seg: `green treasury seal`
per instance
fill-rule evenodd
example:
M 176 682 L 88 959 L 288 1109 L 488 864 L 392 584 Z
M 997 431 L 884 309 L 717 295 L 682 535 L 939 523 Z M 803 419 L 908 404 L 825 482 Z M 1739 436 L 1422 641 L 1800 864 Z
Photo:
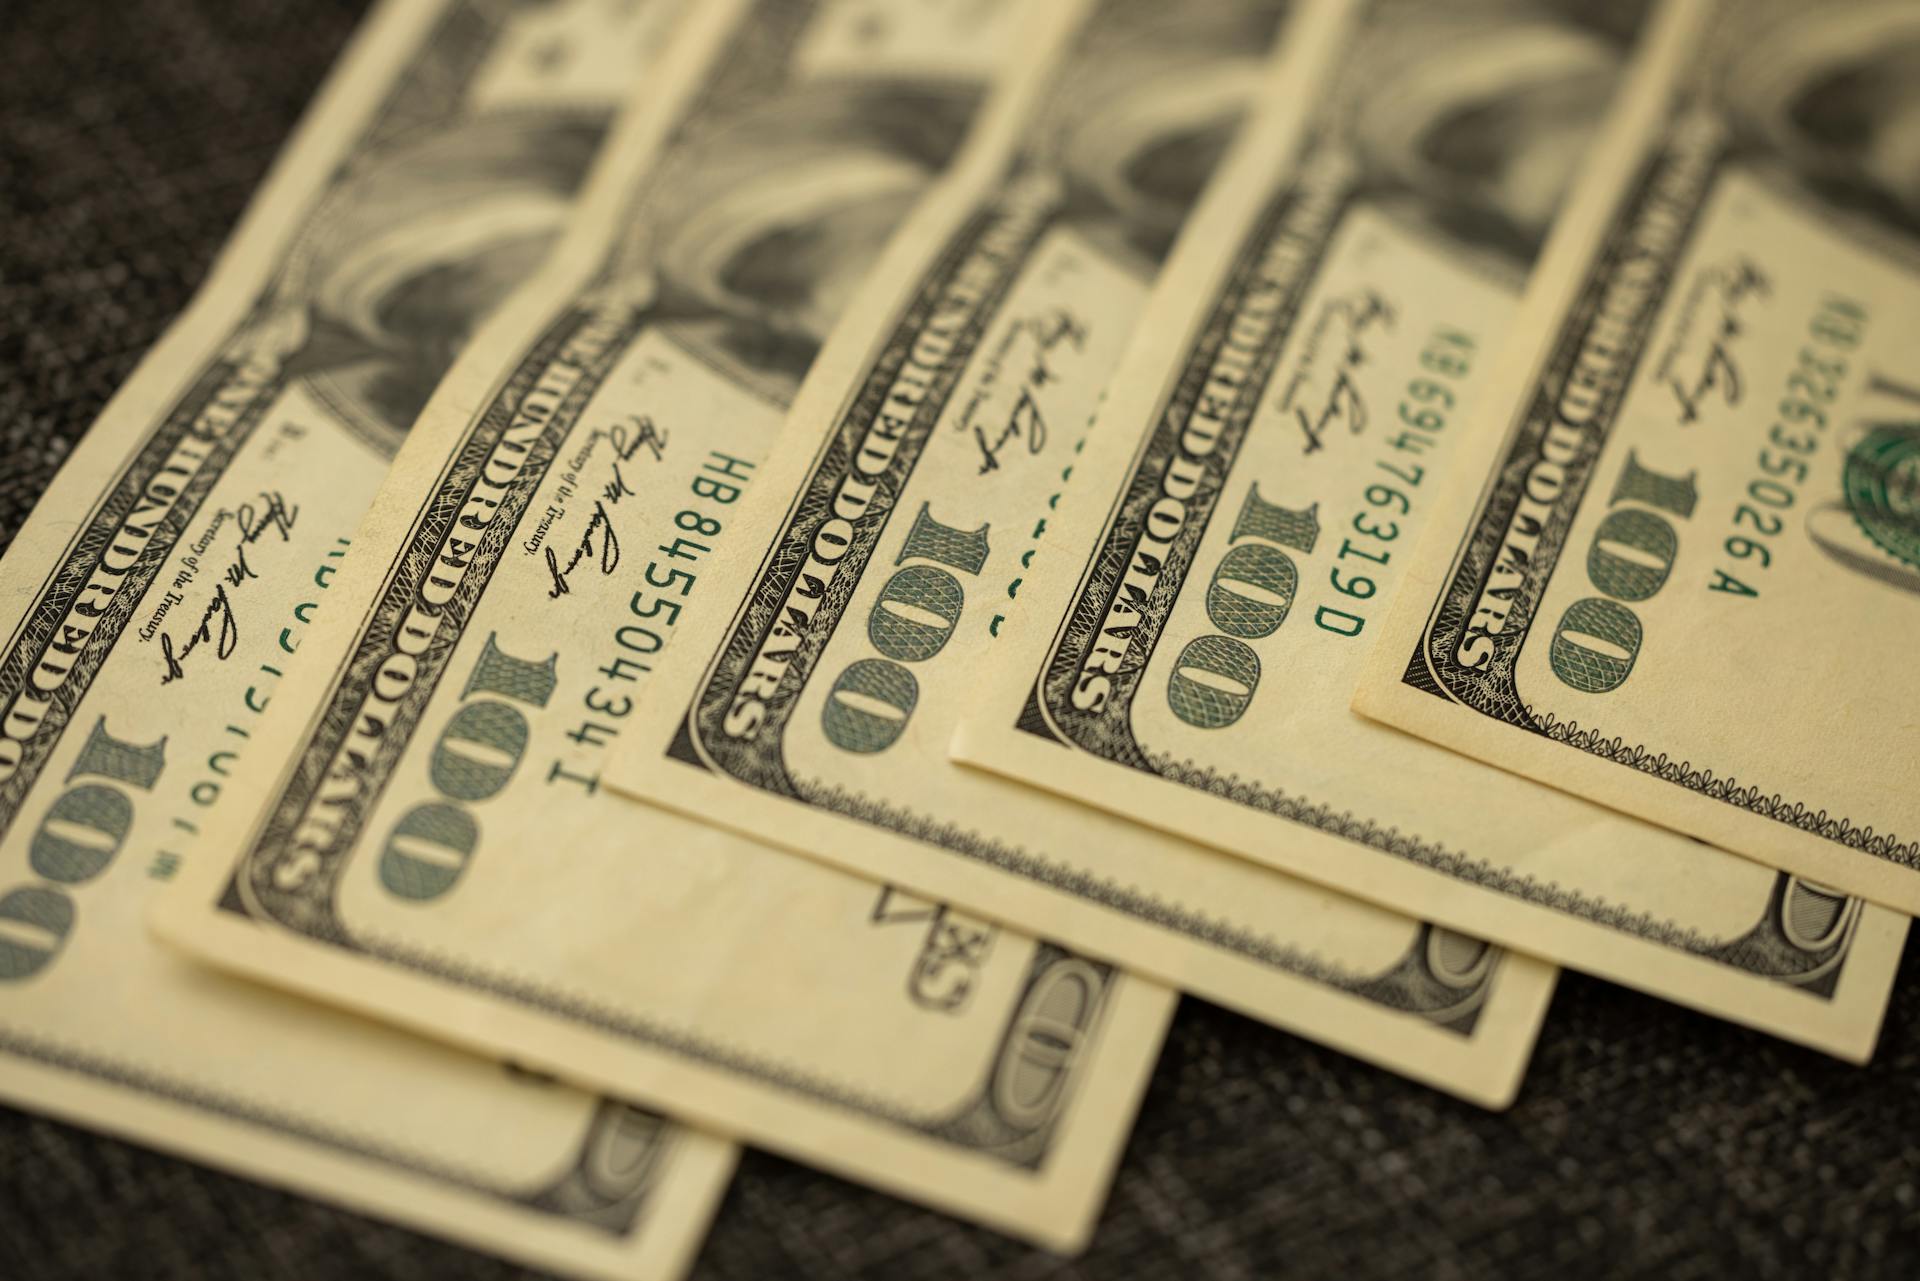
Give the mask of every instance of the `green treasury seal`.
M 1920 424 L 1878 425 L 1855 445 L 1847 457 L 1842 479 L 1844 499 L 1859 528 L 1878 547 L 1913 568 L 1920 569 Z

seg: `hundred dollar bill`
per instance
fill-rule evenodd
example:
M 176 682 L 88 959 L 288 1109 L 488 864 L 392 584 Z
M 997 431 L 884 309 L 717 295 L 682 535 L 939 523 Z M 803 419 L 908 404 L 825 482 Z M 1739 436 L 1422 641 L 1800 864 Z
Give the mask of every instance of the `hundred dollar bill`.
M 1301 120 L 1271 183 L 1241 193 L 1230 219 L 1170 275 L 1112 389 L 1020 602 L 1040 615 L 1018 631 L 955 745 L 961 759 L 1384 904 L 1854 1059 L 1871 1053 L 1905 925 L 1900 918 L 1442 751 L 1350 713 L 1349 694 L 1487 374 L 1490 351 L 1513 326 L 1517 291 L 1588 131 L 1645 16 L 1637 4 L 1572 7 L 1528 0 L 1434 6 L 1376 0 L 1347 63 L 1300 105 Z M 1139 873 L 1116 859 L 1101 869 L 1123 884 Z
M 1153 274 L 1246 102 L 1265 84 L 1272 106 L 1220 179 L 1221 194 L 1197 215 L 1204 246 L 1221 224 L 1214 207 L 1275 181 L 1293 108 L 1347 34 L 1340 7 L 1309 10 L 1271 66 L 1261 58 L 1294 5 L 1226 0 L 1171 6 L 1152 0 L 1100 0 L 1057 64 L 999 112 L 962 173 L 914 216 L 799 397 L 786 434 L 741 511 L 725 561 L 703 575 L 714 602 L 680 628 L 681 650 L 657 674 L 608 780 L 658 803 L 989 914 L 1496 1107 L 1512 1099 L 1552 987 L 1553 969 L 1018 785 L 952 764 L 947 744 L 1014 626 L 1024 577 L 1052 540 L 1051 515 L 1096 404 L 1148 302 Z
M 1529 301 L 1524 342 L 1491 385 L 1464 466 L 1382 635 L 1360 708 L 1445 745 L 1833 887 L 1910 912 L 1920 909 L 1919 670 L 1912 658 L 1920 614 L 1920 376 L 1911 341 L 1920 317 L 1920 76 L 1920 9 L 1865 0 L 1815 6 L 1764 1 L 1680 4 L 1649 57 L 1641 97 L 1620 113 L 1608 150 L 1585 177 L 1558 252 Z
M 875 253 L 963 142 L 987 69 L 967 62 L 813 64 L 807 32 L 827 9 L 811 0 L 732 0 L 699 6 L 657 94 L 614 135 L 550 264 L 467 348 L 412 431 L 231 786 L 253 804 L 222 819 L 219 861 L 196 862 L 156 914 L 165 938 L 229 967 L 659 1106 L 677 1116 L 1060 1248 L 1078 1247 L 1090 1230 L 1175 998 L 1077 954 L 603 793 L 598 776 L 666 639 L 706 607 L 706 580 L 799 379 Z M 918 23 L 985 21 L 1000 6 L 893 6 Z M 1045 6 L 1027 43 L 1042 57 L 1065 10 Z
M 608 1277 L 677 1276 L 696 1248 L 733 1164 L 733 1148 L 649 1115 L 200 968 L 154 943 L 143 920 L 147 902 L 198 850 L 197 837 L 329 587 L 342 546 L 407 426 L 464 332 L 539 257 L 619 102 L 645 80 L 684 4 L 444 2 L 384 5 L 369 22 L 266 183 L 199 296 L 103 412 L 0 565 L 0 1098 L 562 1272 Z

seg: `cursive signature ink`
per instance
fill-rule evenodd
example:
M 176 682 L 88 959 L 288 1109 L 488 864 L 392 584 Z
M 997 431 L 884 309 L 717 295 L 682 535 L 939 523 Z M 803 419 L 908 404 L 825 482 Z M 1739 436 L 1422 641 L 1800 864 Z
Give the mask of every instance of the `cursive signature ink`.
M 284 543 L 288 540 L 299 509 L 288 509 L 280 493 L 262 494 L 265 511 L 257 512 L 252 504 L 243 504 L 234 515 L 240 534 L 234 558 L 224 570 L 226 584 L 237 587 L 247 579 L 259 577 L 248 561 L 247 549 L 269 531 L 277 532 Z
M 239 630 L 228 588 L 236 589 L 259 576 L 249 561 L 248 549 L 269 533 L 277 533 L 283 543 L 289 540 L 300 509 L 289 506 L 278 491 L 262 493 L 259 504 L 244 504 L 231 513 L 216 513 L 217 519 L 231 514 L 239 533 L 233 557 L 220 573 L 223 581 L 215 585 L 214 594 L 193 631 L 177 648 L 171 634 L 160 635 L 160 647 L 165 666 L 160 683 L 167 684 L 185 675 L 184 662 L 204 643 L 213 642 L 215 659 L 223 661 L 230 657 L 239 643 Z
M 204 642 L 217 638 L 214 652 L 217 659 L 224 660 L 232 654 L 238 643 L 238 630 L 225 584 L 219 584 L 197 627 L 189 636 L 177 653 L 171 635 L 163 633 L 160 638 L 160 648 L 166 666 L 160 682 L 165 685 L 186 674 L 182 663 Z M 216 617 L 219 621 L 217 632 L 214 627 Z
M 544 551 L 551 580 L 548 599 L 555 599 L 572 591 L 568 577 L 584 558 L 596 557 L 602 575 L 611 574 L 619 565 L 620 547 L 608 507 L 637 492 L 628 485 L 620 465 L 631 460 L 644 448 L 658 462 L 663 456 L 667 438 L 647 415 L 630 417 L 630 424 L 595 431 L 589 442 L 605 439 L 611 444 L 614 455 L 610 478 L 603 486 L 601 499 L 596 502 L 593 516 L 563 568 L 551 546 Z
M 631 427 L 620 425 L 604 431 L 595 431 L 594 438 L 605 438 L 612 444 L 615 455 L 611 479 L 604 488 L 603 495 L 608 501 L 617 503 L 621 497 L 628 496 L 635 492 L 627 485 L 619 464 L 630 461 L 643 447 L 650 452 L 655 461 L 661 461 L 667 441 L 665 433 L 658 431 L 650 417 L 645 415 L 630 416 Z
M 1362 434 L 1369 420 L 1367 407 L 1352 373 L 1367 362 L 1368 353 L 1361 339 L 1376 325 L 1391 327 L 1396 317 L 1391 306 L 1375 292 L 1366 290 L 1358 301 L 1340 298 L 1322 312 L 1316 329 L 1315 342 L 1335 321 L 1344 323 L 1343 349 L 1323 402 L 1312 412 L 1306 406 L 1292 405 L 1297 424 L 1305 437 L 1302 454 L 1311 454 L 1324 447 L 1323 437 L 1328 428 L 1343 417 L 1349 425 L 1350 434 Z
M 1024 384 L 1005 425 L 991 442 L 982 426 L 975 424 L 971 432 L 982 457 L 978 474 L 984 475 L 1000 468 L 999 454 L 1012 440 L 1025 439 L 1029 455 L 1036 455 L 1044 450 L 1048 436 L 1048 428 L 1035 393 L 1052 383 L 1057 376 L 1048 358 L 1064 343 L 1077 352 L 1085 349 L 1086 327 L 1069 311 L 1061 309 L 1047 320 L 1025 320 L 1021 326 L 1035 337 L 1036 351 Z
M 1732 266 L 1713 271 L 1702 288 L 1713 288 L 1719 295 L 1720 315 L 1697 376 L 1688 381 L 1669 371 L 1662 371 L 1680 409 L 1679 421 L 1683 426 L 1697 421 L 1708 392 L 1720 390 L 1728 407 L 1739 405 L 1744 381 L 1732 354 L 1732 342 L 1745 331 L 1737 310 L 1749 296 L 1767 297 L 1770 284 L 1751 261 L 1743 259 Z
M 1038 405 L 1031 392 L 1023 389 L 1006 425 L 995 440 L 989 442 L 982 428 L 976 425 L 972 431 L 982 456 L 979 473 L 983 475 L 999 468 L 999 452 L 1011 441 L 1025 437 L 1029 454 L 1037 454 L 1044 449 L 1047 437 L 1047 427 Z
M 584 558 L 596 555 L 595 535 L 601 535 L 597 551 L 599 567 L 603 575 L 612 573 L 619 563 L 620 551 L 618 539 L 611 526 L 611 516 L 604 501 L 596 501 L 594 514 L 563 569 L 550 545 L 545 551 L 545 558 L 552 580 L 548 595 L 552 600 L 571 591 L 567 577 Z

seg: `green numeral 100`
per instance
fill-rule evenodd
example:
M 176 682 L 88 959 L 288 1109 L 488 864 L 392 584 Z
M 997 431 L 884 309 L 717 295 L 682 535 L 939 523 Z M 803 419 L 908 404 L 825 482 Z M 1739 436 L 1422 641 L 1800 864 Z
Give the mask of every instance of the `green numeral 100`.
M 63 886 L 76 886 L 96 878 L 117 856 L 135 818 L 132 801 L 116 783 L 150 792 L 164 766 L 165 738 L 144 747 L 127 743 L 106 732 L 103 716 L 97 721 L 66 779 L 72 785 L 53 802 L 30 841 L 29 863 L 34 872 L 57 884 L 20 886 L 0 897 L 0 982 L 25 980 L 40 972 L 62 948 L 75 923 L 76 909 Z
M 1257 688 L 1261 671 L 1258 656 L 1246 641 L 1271 635 L 1285 622 L 1297 593 L 1300 575 L 1296 563 L 1283 547 L 1309 555 L 1318 539 L 1317 504 L 1299 512 L 1265 501 L 1254 485 L 1234 525 L 1227 552 L 1216 569 L 1206 594 L 1207 616 L 1220 633 L 1201 636 L 1188 643 L 1175 662 L 1168 684 L 1168 705 L 1181 720 L 1202 729 L 1220 728 L 1233 724 L 1243 715 Z
M 479 825 L 464 806 L 491 798 L 509 783 L 524 754 L 531 731 L 525 715 L 513 702 L 537 709 L 546 707 L 557 681 L 557 652 L 538 664 L 508 654 L 499 648 L 491 633 L 462 694 L 463 704 L 443 728 L 429 760 L 429 778 L 440 798 L 414 805 L 397 821 L 388 838 L 379 863 L 379 880 L 394 895 L 416 902 L 432 901 L 450 890 L 470 862 L 479 840 Z M 477 694 L 499 695 L 469 702 Z
M 1606 693 L 1620 686 L 1631 673 L 1643 636 L 1640 620 L 1626 602 L 1641 603 L 1656 594 L 1668 580 L 1680 545 L 1674 526 L 1659 511 L 1689 520 L 1698 500 L 1692 472 L 1680 479 L 1647 470 L 1630 451 L 1626 466 L 1609 500 L 1610 511 L 1598 526 L 1587 559 L 1588 581 L 1606 595 L 1581 598 L 1564 611 L 1550 646 L 1550 663 L 1556 675 L 1571 688 L 1588 693 Z
M 845 751 L 868 754 L 884 751 L 903 733 L 920 696 L 917 679 L 904 664 L 923 662 L 942 650 L 956 628 L 965 603 L 964 587 L 948 568 L 977 577 L 989 554 L 988 525 L 968 532 L 945 524 L 931 515 L 929 505 L 923 503 L 895 563 L 899 567 L 884 585 L 869 617 L 868 638 L 884 657 L 855 660 L 843 671 L 828 695 L 821 717 L 825 737 Z

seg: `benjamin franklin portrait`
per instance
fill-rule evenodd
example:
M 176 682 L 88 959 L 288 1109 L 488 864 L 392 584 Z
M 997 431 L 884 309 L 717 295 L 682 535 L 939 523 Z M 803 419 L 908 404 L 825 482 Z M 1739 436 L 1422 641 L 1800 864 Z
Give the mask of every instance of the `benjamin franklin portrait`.
M 355 433 L 384 453 L 393 453 L 461 347 L 485 316 L 536 269 L 563 225 L 572 195 L 592 161 L 604 122 L 564 113 L 497 114 L 399 138 L 342 178 L 309 218 L 275 287 L 275 297 L 306 308 L 309 330 L 289 369 Z
M 1920 7 L 1907 0 L 1871 0 L 1865 3 L 1772 5 L 1751 15 L 1752 23 L 1727 23 L 1718 43 L 1725 53 L 1717 88 L 1730 110 L 1746 150 L 1778 182 L 1803 184 L 1816 198 L 1895 243 L 1920 239 Z
M 1030 161 L 1062 176 L 1067 190 L 1067 219 L 1117 257 L 1135 259 L 1147 275 L 1164 255 L 1270 72 L 1269 54 L 1291 5 L 1287 0 L 1211 0 L 1169 5 L 1160 0 L 1110 0 L 1109 9 L 1130 9 L 1092 25 L 1055 82 L 1029 145 Z
M 652 182 L 614 271 L 620 292 L 649 294 L 653 315 L 685 349 L 777 403 L 789 401 L 816 353 L 886 242 L 958 148 L 980 93 L 977 86 L 958 82 L 947 87 L 879 81 L 802 83 L 736 111 L 673 150 Z
M 1537 253 L 1608 105 L 1647 6 L 1634 0 L 1587 4 L 1473 0 L 1442 5 L 1410 4 L 1393 21 L 1381 23 L 1342 88 L 1350 128 L 1367 170 L 1370 193 L 1391 213 L 1443 237 L 1495 270 L 1521 274 Z

